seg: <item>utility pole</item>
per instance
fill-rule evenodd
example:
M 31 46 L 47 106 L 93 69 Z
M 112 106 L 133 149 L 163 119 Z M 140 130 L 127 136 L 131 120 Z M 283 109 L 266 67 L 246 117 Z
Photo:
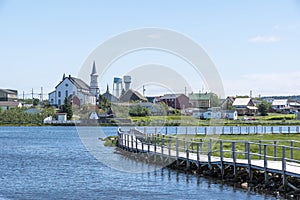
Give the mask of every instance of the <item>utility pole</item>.
M 25 95 L 23 90 L 23 102 L 25 99 Z
M 31 91 L 32 99 L 32 105 L 33 103 L 33 99 L 34 101 L 33 96 L 33 87 L 32 89 L 32 93 Z
M 143 96 L 145 96 L 145 92 L 146 90 L 144 84 L 143 86 Z

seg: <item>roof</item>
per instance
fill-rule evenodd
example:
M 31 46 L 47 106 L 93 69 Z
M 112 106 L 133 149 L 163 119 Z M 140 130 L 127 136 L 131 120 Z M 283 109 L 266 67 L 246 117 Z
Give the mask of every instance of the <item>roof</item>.
M 236 98 L 233 103 L 232 105 L 235 106 L 247 106 L 251 100 L 251 98 Z
M 19 102 L 9 101 L 0 101 L 0 106 L 18 106 L 21 104 Z
M 272 106 L 287 105 L 288 100 L 286 99 L 275 99 L 274 101 L 273 99 Z
M 143 96 L 138 92 L 130 89 L 131 90 L 126 91 L 119 99 L 122 101 L 130 101 L 132 96 L 135 95 L 139 98 L 138 99 L 142 100 L 147 101 L 147 100 L 148 99 Z
M 169 99 L 174 99 L 179 97 L 185 94 L 164 94 L 164 96 L 160 97 L 160 100 Z
M 73 77 L 69 76 L 71 77 L 67 77 L 76 87 L 81 89 L 90 90 L 89 86 L 83 81 L 81 79 Z
M 0 89 L 0 91 L 5 92 L 3 93 L 13 94 L 17 94 L 17 91 L 16 90 L 4 89 Z
M 97 75 L 96 67 L 95 64 L 95 60 L 93 63 L 92 71 L 91 75 Z
M 210 100 L 211 96 L 210 94 L 206 94 L 196 93 L 192 93 L 190 94 L 189 95 L 189 99 L 192 100 Z

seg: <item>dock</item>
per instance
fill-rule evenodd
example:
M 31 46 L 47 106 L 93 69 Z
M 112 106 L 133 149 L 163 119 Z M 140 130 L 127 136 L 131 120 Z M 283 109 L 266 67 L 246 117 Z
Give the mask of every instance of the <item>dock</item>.
M 285 189 L 288 187 L 295 191 L 299 191 L 298 185 L 296 186 L 289 182 L 290 178 L 300 179 L 300 160 L 294 157 L 300 154 L 300 141 L 293 140 L 283 141 L 255 141 L 223 140 L 209 138 L 199 141 L 193 141 L 187 140 L 173 136 L 160 135 L 160 134 L 143 133 L 135 129 L 131 129 L 128 131 L 122 131 L 118 128 L 118 146 L 125 151 L 152 157 L 155 161 L 159 160 L 163 164 L 168 165 L 173 164 L 183 166 L 188 169 L 192 168 L 198 170 L 204 167 L 218 171 L 223 179 L 226 170 L 230 168 L 232 172 L 232 176 L 236 177 L 240 170 L 246 171 L 248 175 L 248 180 L 252 181 L 254 172 L 260 172 L 263 176 L 264 182 L 267 183 L 271 178 L 276 176 L 280 178 L 281 188 Z M 237 144 L 244 147 L 242 150 L 237 148 Z

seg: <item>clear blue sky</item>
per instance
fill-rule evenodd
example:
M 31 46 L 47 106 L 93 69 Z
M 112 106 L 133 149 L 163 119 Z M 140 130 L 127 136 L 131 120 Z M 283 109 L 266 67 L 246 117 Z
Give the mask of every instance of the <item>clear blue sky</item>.
M 212 0 L 208 1 L 156 0 L 146 1 L 130 0 L 88 1 L 70 0 L 60 1 L 0 0 L 0 67 L 1 71 L 0 88 L 9 88 L 16 89 L 20 92 L 30 93 L 32 87 L 36 93 L 42 86 L 45 93 L 51 92 L 59 81 L 64 73 L 76 76 L 88 55 L 102 42 L 119 33 L 138 28 L 149 27 L 167 28 L 187 35 L 203 47 L 215 64 L 223 81 L 226 95 L 246 95 L 252 89 L 254 96 L 283 95 L 289 95 L 300 94 L 300 2 L 295 0 L 261 1 L 222 1 Z M 111 85 L 112 80 L 101 80 L 101 91 L 105 89 L 107 81 Z M 193 90 L 197 91 L 203 87 L 198 83 L 194 83 Z M 129 65 L 129 61 L 123 62 Z M 124 75 L 113 72 L 120 76 Z

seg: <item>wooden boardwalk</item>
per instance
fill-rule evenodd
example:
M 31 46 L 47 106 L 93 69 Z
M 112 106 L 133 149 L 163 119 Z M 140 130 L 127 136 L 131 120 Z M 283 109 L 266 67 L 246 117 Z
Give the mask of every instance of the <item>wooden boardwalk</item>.
M 273 173 L 281 175 L 283 185 L 288 184 L 286 177 L 288 176 L 300 178 L 300 160 L 294 159 L 294 156 L 300 154 L 299 141 L 283 141 L 289 143 L 289 146 L 279 145 L 280 141 L 262 141 L 258 142 L 217 140 L 209 139 L 206 141 L 197 142 L 191 141 L 181 140 L 176 137 L 166 137 L 154 134 L 144 134 L 132 128 L 130 131 L 121 131 L 119 128 L 118 133 L 118 146 L 128 151 L 133 152 L 145 153 L 163 158 L 166 160 L 171 160 L 178 163 L 184 161 L 189 168 L 192 163 L 198 167 L 205 166 L 217 166 L 220 170 L 221 174 L 223 175 L 224 169 L 230 166 L 234 168 L 234 176 L 237 172 L 237 169 L 241 167 L 247 170 L 250 178 L 253 170 L 263 171 L 265 176 L 265 181 L 268 181 L 268 174 Z M 236 148 L 237 143 L 242 143 L 245 150 L 241 151 Z M 258 149 L 254 153 L 252 149 Z

